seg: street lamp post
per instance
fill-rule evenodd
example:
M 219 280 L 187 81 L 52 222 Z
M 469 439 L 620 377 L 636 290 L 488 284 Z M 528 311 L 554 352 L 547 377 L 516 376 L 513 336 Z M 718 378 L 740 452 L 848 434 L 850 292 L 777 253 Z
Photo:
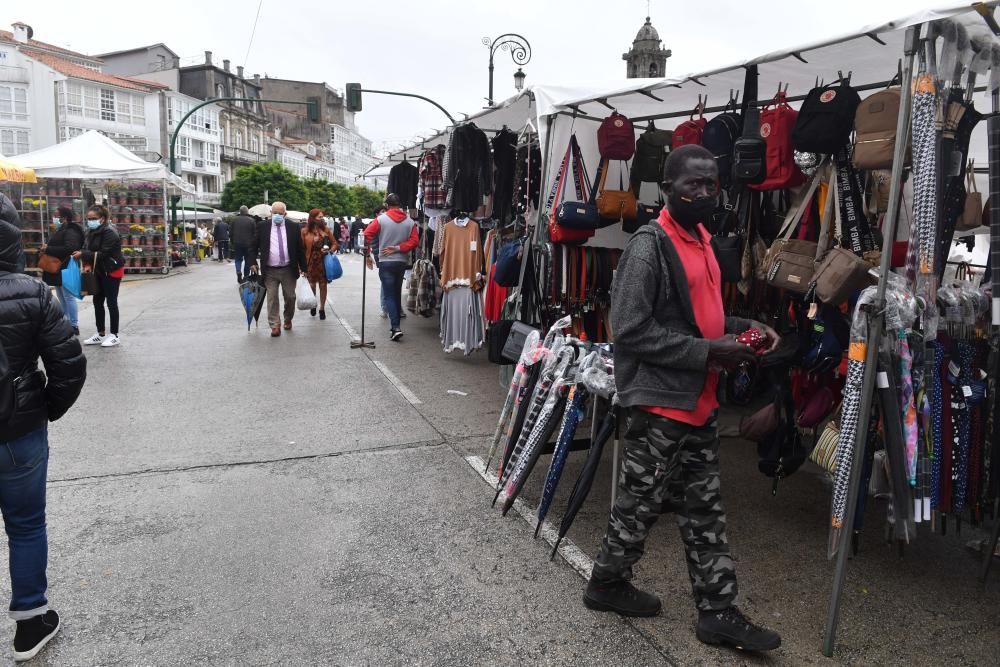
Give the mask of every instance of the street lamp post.
M 515 86 L 523 86 L 524 74 L 520 67 L 527 64 L 531 58 L 531 46 L 526 38 L 516 33 L 506 33 L 491 41 L 489 37 L 484 37 L 482 41 L 483 45 L 488 47 L 490 53 L 489 58 L 489 85 L 488 106 L 492 107 L 494 103 L 494 57 L 497 50 L 502 49 L 510 52 L 514 63 L 519 66 L 518 71 L 515 75 Z

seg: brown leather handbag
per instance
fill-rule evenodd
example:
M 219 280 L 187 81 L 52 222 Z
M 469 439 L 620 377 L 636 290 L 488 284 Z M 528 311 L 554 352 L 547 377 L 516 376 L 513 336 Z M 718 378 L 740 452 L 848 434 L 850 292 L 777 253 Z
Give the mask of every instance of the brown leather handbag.
M 983 223 L 983 198 L 976 185 L 974 169 L 974 160 L 969 160 L 966 179 L 966 196 L 963 213 L 956 222 L 955 232 L 967 232 L 980 227 Z
M 620 190 L 606 190 L 605 186 L 609 169 L 609 160 L 603 160 L 599 169 L 600 175 L 596 203 L 601 220 L 602 227 L 628 221 L 635 221 L 638 216 L 638 203 L 634 192 L 625 188 L 624 164 L 620 173 Z
M 38 261 L 38 267 L 45 273 L 52 274 L 61 273 L 63 261 L 56 257 L 43 252 L 39 254 Z
M 822 169 L 817 169 L 806 188 L 800 193 L 787 215 L 778 237 L 768 250 L 763 263 L 765 280 L 771 286 L 804 295 L 809 291 L 812 277 L 815 272 L 815 262 L 818 250 L 818 243 L 791 238 L 814 195 L 821 179 L 826 172 Z
M 816 297 L 825 304 L 838 305 L 847 301 L 854 292 L 868 286 L 873 282 L 870 273 L 872 266 L 869 262 L 843 247 L 835 247 L 830 250 L 817 267 L 813 278 L 816 288 Z

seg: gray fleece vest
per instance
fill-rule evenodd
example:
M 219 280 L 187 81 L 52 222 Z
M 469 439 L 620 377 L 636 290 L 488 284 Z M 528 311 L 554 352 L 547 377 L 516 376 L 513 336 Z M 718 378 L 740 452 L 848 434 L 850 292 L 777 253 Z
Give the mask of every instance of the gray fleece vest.
M 409 216 L 401 222 L 396 222 L 385 213 L 378 218 L 380 227 L 379 238 L 379 246 L 380 250 L 390 246 L 398 246 L 410 238 L 415 223 Z M 382 256 L 379 252 L 379 263 L 400 262 L 407 262 L 408 253 L 397 253 L 387 256 Z

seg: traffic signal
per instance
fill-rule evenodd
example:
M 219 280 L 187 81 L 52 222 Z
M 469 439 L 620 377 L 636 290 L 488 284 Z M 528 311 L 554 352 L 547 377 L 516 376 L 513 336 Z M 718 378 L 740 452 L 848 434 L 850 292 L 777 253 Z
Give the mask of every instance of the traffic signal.
M 361 112 L 362 108 L 362 85 L 359 83 L 346 83 L 346 106 L 347 110 L 353 113 Z
M 307 100 L 307 117 L 310 122 L 315 123 L 320 122 L 320 106 L 319 108 L 320 101 L 319 97 L 309 97 Z

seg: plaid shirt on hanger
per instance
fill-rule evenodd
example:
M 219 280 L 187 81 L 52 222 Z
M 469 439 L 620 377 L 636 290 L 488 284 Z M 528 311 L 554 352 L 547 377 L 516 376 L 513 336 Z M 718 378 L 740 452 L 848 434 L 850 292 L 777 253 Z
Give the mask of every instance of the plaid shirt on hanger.
M 444 187 L 443 168 L 443 148 L 430 149 L 423 157 L 420 175 L 420 182 L 423 195 L 423 208 L 441 209 L 446 208 L 446 196 Z

